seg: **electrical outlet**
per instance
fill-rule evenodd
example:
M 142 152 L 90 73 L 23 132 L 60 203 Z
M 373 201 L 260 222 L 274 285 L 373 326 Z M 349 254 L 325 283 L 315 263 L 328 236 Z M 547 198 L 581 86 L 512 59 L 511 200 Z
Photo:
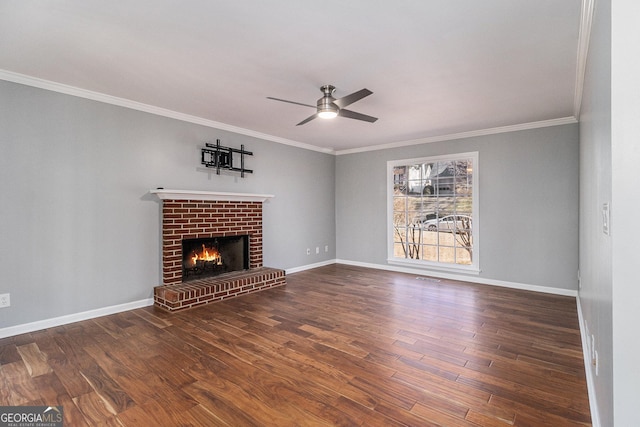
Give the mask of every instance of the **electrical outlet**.
M 578 283 L 579 291 L 582 287 L 581 282 L 581 276 L 580 271 L 578 268 L 577 275 Z
M 592 333 L 590 343 L 591 356 L 591 360 L 595 373 L 596 377 L 599 373 L 599 357 L 598 353 L 596 349 L 595 337 Z
M 320 248 L 318 247 L 316 247 L 316 254 L 319 254 L 320 252 Z
M 329 251 L 329 246 L 327 245 L 326 244 L 324 249 L 326 253 L 327 252 Z
M 10 294 L 8 293 L 4 294 L 0 294 L 0 308 L 9 307 L 10 305 Z

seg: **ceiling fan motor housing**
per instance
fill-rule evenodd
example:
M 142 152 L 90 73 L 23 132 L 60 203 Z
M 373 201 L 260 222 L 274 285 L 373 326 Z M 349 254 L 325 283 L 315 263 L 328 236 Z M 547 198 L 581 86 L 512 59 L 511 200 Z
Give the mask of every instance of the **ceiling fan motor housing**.
M 338 106 L 334 103 L 335 99 L 332 95 L 335 90 L 335 87 L 331 85 L 325 85 L 321 87 L 321 90 L 325 95 L 317 101 L 317 112 L 319 117 L 324 118 L 332 118 L 338 115 L 339 110 Z

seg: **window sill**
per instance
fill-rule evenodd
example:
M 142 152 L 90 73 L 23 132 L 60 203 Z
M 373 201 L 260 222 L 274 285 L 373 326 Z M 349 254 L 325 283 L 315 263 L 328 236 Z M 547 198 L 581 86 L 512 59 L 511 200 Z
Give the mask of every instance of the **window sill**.
M 419 269 L 446 272 L 478 275 L 481 271 L 478 267 L 473 265 L 469 266 L 457 265 L 445 265 L 432 263 L 427 261 L 406 260 L 391 258 L 386 260 L 388 264 Z

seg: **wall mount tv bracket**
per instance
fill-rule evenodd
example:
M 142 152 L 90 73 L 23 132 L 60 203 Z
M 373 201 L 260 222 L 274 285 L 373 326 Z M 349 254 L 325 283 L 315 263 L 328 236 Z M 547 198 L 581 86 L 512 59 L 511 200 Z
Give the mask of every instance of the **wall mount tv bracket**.
M 239 172 L 243 178 L 245 173 L 253 173 L 253 170 L 244 168 L 244 159 L 245 155 L 253 155 L 253 153 L 244 149 L 244 145 L 242 144 L 240 149 L 231 148 L 220 145 L 220 139 L 216 139 L 216 144 L 205 143 L 206 147 L 201 149 L 201 163 L 208 168 L 216 168 L 216 174 L 219 175 L 221 170 L 227 170 Z M 234 154 L 239 154 L 240 160 L 240 167 L 234 166 Z

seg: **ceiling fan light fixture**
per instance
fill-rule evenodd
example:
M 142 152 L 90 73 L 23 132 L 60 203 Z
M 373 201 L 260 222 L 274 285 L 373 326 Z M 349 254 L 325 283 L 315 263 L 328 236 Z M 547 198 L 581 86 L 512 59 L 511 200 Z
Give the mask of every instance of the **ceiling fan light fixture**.
M 331 87 L 331 92 L 327 91 L 325 92 L 325 96 L 317 101 L 317 113 L 318 117 L 325 119 L 330 119 L 335 118 L 338 114 L 339 108 L 332 102 L 336 99 L 331 96 L 331 94 L 335 88 Z
M 325 111 L 322 111 L 318 112 L 318 117 L 320 118 L 327 119 L 331 119 L 337 117 L 338 114 L 337 111 L 329 110 Z

